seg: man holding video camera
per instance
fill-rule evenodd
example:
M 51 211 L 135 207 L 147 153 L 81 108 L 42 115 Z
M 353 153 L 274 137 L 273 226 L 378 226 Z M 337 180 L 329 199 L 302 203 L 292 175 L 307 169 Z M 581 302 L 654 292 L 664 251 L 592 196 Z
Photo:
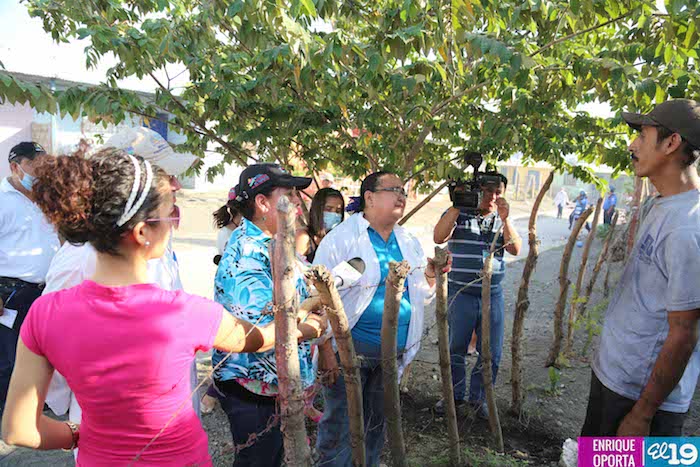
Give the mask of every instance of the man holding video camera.
M 522 243 L 509 217 L 509 205 L 504 196 L 508 180 L 501 173 L 487 170 L 486 174 L 479 174 L 476 170 L 473 180 L 466 182 L 452 182 L 449 188 L 453 206 L 445 212 L 434 229 L 434 242 L 440 244 L 449 241 L 448 248 L 453 257 L 453 267 L 448 276 L 449 315 L 452 380 L 456 407 L 463 407 L 468 403 L 479 417 L 488 419 L 488 410 L 486 406 L 480 355 L 472 371 L 468 398 L 466 402 L 466 360 L 468 345 L 473 332 L 477 333 L 477 351 L 481 354 L 481 298 L 482 290 L 480 274 L 495 235 L 500 231 L 493 260 L 493 273 L 491 289 L 491 323 L 490 334 L 493 376 L 495 382 L 502 353 L 504 334 L 504 298 L 501 284 L 505 274 L 504 250 L 513 255 L 519 255 Z M 441 400 L 436 408 L 440 410 L 445 405 Z

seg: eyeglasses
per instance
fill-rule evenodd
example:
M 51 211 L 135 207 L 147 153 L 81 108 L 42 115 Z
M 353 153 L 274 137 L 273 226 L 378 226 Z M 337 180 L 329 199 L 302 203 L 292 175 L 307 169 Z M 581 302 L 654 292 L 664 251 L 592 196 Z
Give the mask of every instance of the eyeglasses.
M 389 187 L 387 188 L 379 188 L 372 191 L 377 192 L 388 192 L 393 193 L 397 195 L 402 196 L 405 198 L 407 197 L 407 193 L 406 190 L 402 187 Z
M 146 223 L 157 222 L 169 222 L 176 227 L 180 226 L 179 225 L 180 219 L 179 211 L 177 207 L 173 205 L 173 209 L 171 212 L 169 217 L 159 218 L 149 218 L 145 220 Z

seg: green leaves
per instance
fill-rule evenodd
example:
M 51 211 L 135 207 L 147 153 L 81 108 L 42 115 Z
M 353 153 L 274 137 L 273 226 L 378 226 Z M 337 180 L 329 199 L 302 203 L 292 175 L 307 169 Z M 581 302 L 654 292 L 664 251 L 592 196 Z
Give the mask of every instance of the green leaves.
M 616 113 L 624 109 L 645 109 L 671 96 L 684 97 L 700 92 L 700 76 L 697 72 L 698 6 L 691 0 L 668 1 L 669 15 L 658 15 L 648 0 L 495 1 L 489 0 L 389 0 L 342 2 L 335 0 L 293 0 L 289 2 L 242 0 L 199 2 L 175 0 L 102 1 L 100 14 L 85 9 L 82 0 L 27 0 L 29 10 L 57 40 L 90 39 L 85 51 L 88 65 L 99 63 L 108 53 L 116 55 L 117 63 L 105 78 L 106 86 L 71 89 L 55 95 L 0 75 L 0 96 L 49 108 L 58 101 L 62 112 L 107 121 L 120 121 L 132 113 L 151 116 L 166 112 L 172 116 L 169 123 L 187 135 L 186 149 L 202 156 L 210 143 L 220 148 L 227 163 L 241 163 L 252 147 L 263 161 L 296 158 L 315 171 L 332 164 L 335 169 L 360 177 L 369 169 L 391 167 L 405 176 L 423 167 L 423 181 L 437 180 L 455 168 L 447 162 L 464 147 L 482 151 L 490 160 L 505 159 L 519 151 L 526 161 L 545 160 L 563 170 L 570 169 L 563 156 L 572 154 L 589 162 L 604 162 L 619 171 L 626 168 L 627 129 L 618 119 L 594 117 L 580 110 L 585 104 L 600 102 Z M 132 77 L 162 76 L 165 68 L 182 77 L 170 87 L 164 77 L 156 95 L 148 97 L 116 88 L 117 80 Z

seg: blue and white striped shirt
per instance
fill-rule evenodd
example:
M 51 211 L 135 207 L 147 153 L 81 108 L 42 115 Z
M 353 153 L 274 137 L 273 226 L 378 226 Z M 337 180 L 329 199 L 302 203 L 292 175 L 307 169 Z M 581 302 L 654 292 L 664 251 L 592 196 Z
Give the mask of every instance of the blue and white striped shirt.
M 502 222 L 496 212 L 484 216 L 471 214 L 462 210 L 456 222 L 454 231 L 448 243 L 448 248 L 452 255 L 453 260 L 452 269 L 448 276 L 448 281 L 450 285 L 462 287 L 478 279 L 484 264 L 484 260 L 489 250 L 495 234 L 501 226 Z M 504 243 L 502 232 L 496 243 L 496 250 L 493 261 L 492 289 L 499 286 L 505 274 L 505 263 L 503 259 L 504 251 L 503 247 Z M 469 286 L 467 290 L 471 292 L 482 290 L 480 281 Z

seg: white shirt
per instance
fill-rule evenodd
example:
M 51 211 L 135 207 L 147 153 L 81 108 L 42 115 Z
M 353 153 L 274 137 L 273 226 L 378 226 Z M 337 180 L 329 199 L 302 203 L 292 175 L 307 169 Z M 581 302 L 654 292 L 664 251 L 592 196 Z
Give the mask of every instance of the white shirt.
M 379 262 L 368 233 L 369 222 L 365 219 L 362 212 L 353 215 L 329 232 L 320 243 L 313 263 L 325 265 L 330 271 L 341 262 L 360 257 L 365 263 L 365 271 L 359 281 L 352 287 L 340 292 L 341 297 L 351 330 L 355 326 L 371 301 L 381 277 Z M 405 353 L 399 358 L 399 378 L 408 363 L 412 361 L 419 349 L 423 332 L 424 314 L 425 306 L 433 302 L 435 289 L 429 286 L 425 277 L 426 257 L 418 240 L 404 228 L 397 225 L 393 230 L 404 259 L 410 264 L 411 271 L 408 277 L 408 282 L 411 306 L 412 310 Z
M 227 226 L 220 229 L 217 235 L 217 246 L 218 254 L 223 255 L 226 246 L 231 235 L 234 230 Z
M 558 192 L 554 199 L 554 204 L 557 206 L 564 206 L 569 202 L 569 198 L 567 193 L 565 191 L 562 191 Z
M 37 284 L 44 282 L 52 259 L 60 247 L 60 243 L 54 227 L 48 221 L 37 205 L 11 185 L 6 177 L 0 183 L 0 277 L 10 277 Z
M 46 275 L 46 285 L 42 293 L 44 294 L 76 286 L 95 274 L 97 260 L 97 253 L 94 247 L 88 243 L 78 246 L 65 242 L 53 259 Z M 69 411 L 69 420 L 79 423 L 81 419 L 81 410 L 65 379 L 59 372 L 55 371 L 52 378 L 46 398 L 46 402 L 55 414 L 61 415 Z M 148 261 L 148 272 L 149 280 L 167 290 L 179 290 L 183 288 L 180 279 L 178 265 L 170 241 L 163 257 Z

